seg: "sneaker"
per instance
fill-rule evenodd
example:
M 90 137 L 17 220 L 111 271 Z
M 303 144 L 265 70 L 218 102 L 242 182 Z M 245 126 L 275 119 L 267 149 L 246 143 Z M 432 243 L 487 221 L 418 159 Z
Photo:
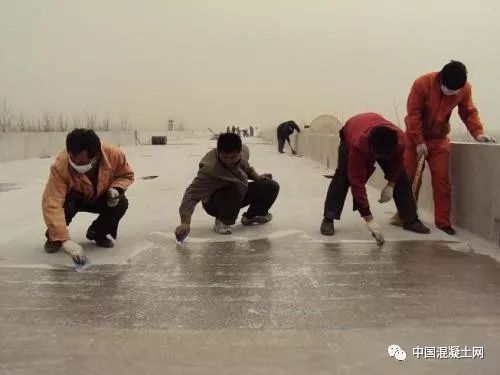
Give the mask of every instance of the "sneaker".
M 230 234 L 232 233 L 230 225 L 225 224 L 221 221 L 217 219 L 215 221 L 214 227 L 214 231 L 219 234 Z
M 437 228 L 443 231 L 449 235 L 455 235 L 456 233 L 456 232 L 452 226 L 447 226 L 443 227 L 439 227 Z
M 416 220 L 413 222 L 408 224 L 404 224 L 403 227 L 406 230 L 421 234 L 426 234 L 430 233 L 430 231 L 420 220 Z
M 58 252 L 61 247 L 61 241 L 53 241 L 47 240 L 45 243 L 44 248 L 47 253 L 54 253 Z
M 254 223 L 257 224 L 263 224 L 267 223 L 271 221 L 273 217 L 271 213 L 266 214 L 268 215 L 258 215 L 251 217 L 249 217 L 245 214 L 242 215 L 241 221 L 242 225 L 247 226 L 253 225 Z
M 98 234 L 93 230 L 89 228 L 86 235 L 86 238 L 91 241 L 95 241 L 96 245 L 103 248 L 110 248 L 114 247 L 114 245 L 113 241 L 108 238 L 107 236 L 103 236 Z
M 325 235 L 330 236 L 334 235 L 334 224 L 333 219 L 323 218 L 322 222 L 321 223 L 320 230 L 321 234 Z

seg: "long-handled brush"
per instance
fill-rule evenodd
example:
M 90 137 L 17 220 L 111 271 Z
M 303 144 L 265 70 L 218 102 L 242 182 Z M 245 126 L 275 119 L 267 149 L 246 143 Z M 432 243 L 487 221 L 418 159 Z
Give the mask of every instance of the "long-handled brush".
M 415 203 L 418 204 L 419 191 L 421 187 L 424 169 L 425 169 L 425 155 L 421 155 L 418 159 L 415 174 L 412 181 L 412 187 L 411 185 L 413 195 L 415 200 Z M 390 222 L 391 225 L 402 226 L 403 224 L 397 212 L 391 219 Z

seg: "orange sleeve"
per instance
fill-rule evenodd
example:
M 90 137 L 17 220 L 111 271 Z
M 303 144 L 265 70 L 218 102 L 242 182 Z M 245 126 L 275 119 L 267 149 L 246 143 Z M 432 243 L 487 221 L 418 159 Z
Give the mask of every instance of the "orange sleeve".
M 64 209 L 64 204 L 67 192 L 67 183 L 55 166 L 52 166 L 50 172 L 49 179 L 46 185 L 42 200 L 42 206 L 43 216 L 49 232 L 49 239 L 52 241 L 65 241 L 70 239 L 69 233 L 67 228 Z
M 458 105 L 458 112 L 460 117 L 466 126 L 471 135 L 475 138 L 479 135 L 483 134 L 483 126 L 481 120 L 480 120 L 478 111 L 473 102 L 471 88 L 472 87 L 468 86 L 464 95 L 462 99 Z
M 134 181 L 134 173 L 127 161 L 124 152 L 121 150 L 117 150 L 117 156 L 116 154 L 117 161 L 113 168 L 114 168 L 113 173 L 115 177 L 114 181 L 111 183 L 111 187 L 115 188 L 119 188 L 125 191 Z
M 422 130 L 423 128 L 423 115 L 425 107 L 425 97 L 424 90 L 422 86 L 418 80 L 414 82 L 414 83 L 410 91 L 407 102 L 407 115 L 405 119 L 408 137 L 417 145 L 423 143 L 424 143 L 424 139 Z

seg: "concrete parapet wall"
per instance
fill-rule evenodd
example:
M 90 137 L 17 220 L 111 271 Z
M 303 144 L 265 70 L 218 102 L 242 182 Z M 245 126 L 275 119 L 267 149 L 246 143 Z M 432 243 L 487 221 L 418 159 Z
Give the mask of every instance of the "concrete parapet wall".
M 49 157 L 57 154 L 65 148 L 65 143 L 67 132 L 25 132 L 21 133 L 0 133 L 0 162 L 22 159 L 45 157 Z M 107 132 L 96 132 L 100 137 L 102 142 L 112 145 L 119 146 L 129 146 L 135 144 L 134 135 L 134 131 L 111 131 Z
M 455 143 L 451 145 L 450 175 L 452 188 L 452 220 L 456 225 L 496 244 L 500 244 L 500 145 L 485 145 L 474 143 Z M 301 134 L 291 136 L 292 144 L 297 147 L 299 153 L 335 170 L 337 161 L 337 150 L 339 143 L 338 135 L 318 134 Z M 429 168 L 426 164 L 418 205 L 419 209 L 432 213 L 434 212 L 434 206 Z M 373 186 L 380 189 L 386 184 L 382 171 L 378 167 L 368 183 Z M 261 133 L 261 138 L 269 141 L 276 142 L 275 130 L 268 130 Z

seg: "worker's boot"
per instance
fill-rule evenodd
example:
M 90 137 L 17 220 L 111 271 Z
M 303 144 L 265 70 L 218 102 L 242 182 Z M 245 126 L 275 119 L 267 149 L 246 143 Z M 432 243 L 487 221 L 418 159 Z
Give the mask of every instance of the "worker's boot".
M 90 228 L 89 228 L 86 235 L 86 238 L 91 241 L 95 241 L 96 245 L 100 247 L 106 248 L 110 248 L 114 247 L 114 244 L 112 240 L 111 240 L 105 235 L 98 234 L 97 232 Z
M 226 224 L 221 221 L 217 219 L 215 219 L 214 227 L 214 231 L 219 234 L 231 234 L 232 232 L 230 225 Z
M 321 224 L 320 229 L 321 234 L 325 235 L 330 236 L 334 235 L 334 224 L 333 219 L 331 219 L 324 217 Z
M 45 233 L 46 241 L 44 245 L 44 248 L 47 253 L 54 253 L 58 252 L 61 247 L 62 243 L 61 241 L 51 241 L 49 238 L 48 229 Z
M 403 226 L 404 229 L 410 231 L 421 234 L 426 234 L 430 233 L 430 231 L 421 221 L 417 219 L 411 223 L 405 223 Z
M 456 233 L 455 229 L 451 226 L 446 226 L 444 227 L 438 227 L 439 229 L 443 231 L 449 235 L 455 235 Z
M 390 220 L 390 224 L 396 226 L 402 227 L 403 225 L 403 223 L 398 213 L 397 213 L 393 215 Z
M 263 224 L 267 223 L 271 221 L 273 217 L 271 213 L 269 213 L 266 215 L 257 215 L 252 217 L 248 217 L 246 213 L 242 215 L 241 221 L 242 225 L 247 226 L 255 224 Z

